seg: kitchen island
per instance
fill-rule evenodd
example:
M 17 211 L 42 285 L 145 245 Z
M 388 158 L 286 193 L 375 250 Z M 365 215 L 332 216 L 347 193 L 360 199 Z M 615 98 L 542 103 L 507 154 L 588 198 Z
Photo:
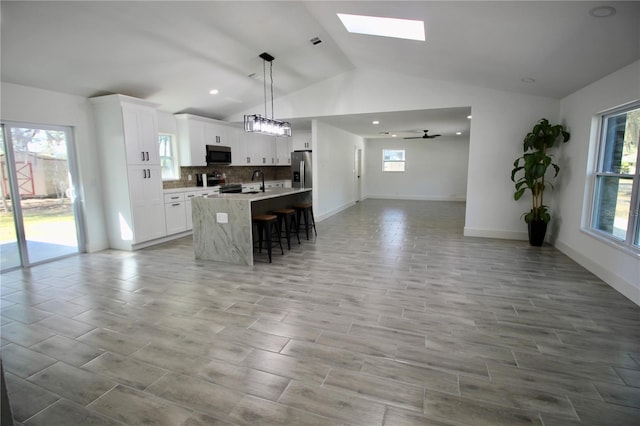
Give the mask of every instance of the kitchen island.
M 253 235 L 252 216 L 259 214 L 269 214 L 273 209 L 290 208 L 294 203 L 311 202 L 312 193 L 310 188 L 281 188 L 277 189 L 269 189 L 265 192 L 249 193 L 229 193 L 206 197 L 197 197 L 192 199 L 193 237 L 195 258 L 244 265 L 254 265 L 253 252 Z

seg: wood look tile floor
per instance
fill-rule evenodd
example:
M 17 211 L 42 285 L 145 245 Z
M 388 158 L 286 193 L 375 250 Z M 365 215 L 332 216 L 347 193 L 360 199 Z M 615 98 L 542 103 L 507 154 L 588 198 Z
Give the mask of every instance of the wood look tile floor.
M 2 275 L 1 349 L 9 394 L 17 424 L 29 425 L 495 425 L 640 425 L 640 308 L 552 247 L 532 248 L 525 242 L 463 237 L 464 203 L 367 200 L 318 224 L 318 238 L 295 246 L 269 264 L 264 254 L 253 268 L 195 260 L 190 237 L 135 252 L 111 251 L 82 255 Z

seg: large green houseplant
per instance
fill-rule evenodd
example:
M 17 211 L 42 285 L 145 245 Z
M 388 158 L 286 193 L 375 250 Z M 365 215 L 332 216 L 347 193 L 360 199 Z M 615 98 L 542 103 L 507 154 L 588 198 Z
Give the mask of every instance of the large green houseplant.
M 527 190 L 531 192 L 532 198 L 531 210 L 523 214 L 524 219 L 528 226 L 530 244 L 536 246 L 542 245 L 548 224 L 551 218 L 547 207 L 544 203 L 544 192 L 547 184 L 552 186 L 549 182 L 545 182 L 545 177 L 550 166 L 554 169 L 554 178 L 558 175 L 559 166 L 552 161 L 552 156 L 548 154 L 548 149 L 553 147 L 556 142 L 560 140 L 565 143 L 569 141 L 570 135 L 561 124 L 553 125 L 545 117 L 536 123 L 532 129 L 525 137 L 523 143 L 524 154 L 515 160 L 511 174 L 511 179 L 515 184 L 514 200 L 520 200 Z

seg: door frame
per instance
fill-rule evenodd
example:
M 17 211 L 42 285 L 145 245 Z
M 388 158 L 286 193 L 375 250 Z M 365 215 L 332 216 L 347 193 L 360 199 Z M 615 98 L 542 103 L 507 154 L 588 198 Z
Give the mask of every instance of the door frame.
M 41 124 L 6 120 L 0 120 L 0 129 L 3 133 L 5 156 L 7 164 L 9 191 L 12 201 L 12 206 L 18 251 L 20 256 L 20 266 L 1 271 L 3 272 L 36 265 L 85 252 L 86 248 L 84 226 L 84 219 L 82 213 L 79 186 L 79 177 L 75 147 L 74 130 L 72 126 Z M 59 131 L 64 132 L 67 155 L 67 165 L 70 178 L 71 197 L 72 201 L 71 205 L 75 223 L 77 243 L 77 249 L 75 253 L 35 262 L 30 261 L 27 248 L 27 240 L 24 225 L 24 220 L 21 203 L 15 201 L 21 201 L 19 189 L 20 185 L 15 168 L 14 146 L 10 130 L 11 127 Z

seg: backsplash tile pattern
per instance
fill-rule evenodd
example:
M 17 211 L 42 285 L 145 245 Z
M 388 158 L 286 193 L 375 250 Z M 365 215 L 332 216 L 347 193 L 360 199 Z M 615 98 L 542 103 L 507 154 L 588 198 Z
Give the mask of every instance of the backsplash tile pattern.
M 196 174 L 209 173 L 213 173 L 217 172 L 226 174 L 226 183 L 241 183 L 250 182 L 254 170 L 263 170 L 266 181 L 275 180 L 291 180 L 291 167 L 285 166 L 246 166 L 225 166 L 209 167 L 205 166 L 203 167 L 181 167 L 180 170 L 181 175 L 179 180 L 163 181 L 163 189 L 169 189 L 196 186 Z M 192 175 L 192 181 L 188 180 L 188 175 Z

